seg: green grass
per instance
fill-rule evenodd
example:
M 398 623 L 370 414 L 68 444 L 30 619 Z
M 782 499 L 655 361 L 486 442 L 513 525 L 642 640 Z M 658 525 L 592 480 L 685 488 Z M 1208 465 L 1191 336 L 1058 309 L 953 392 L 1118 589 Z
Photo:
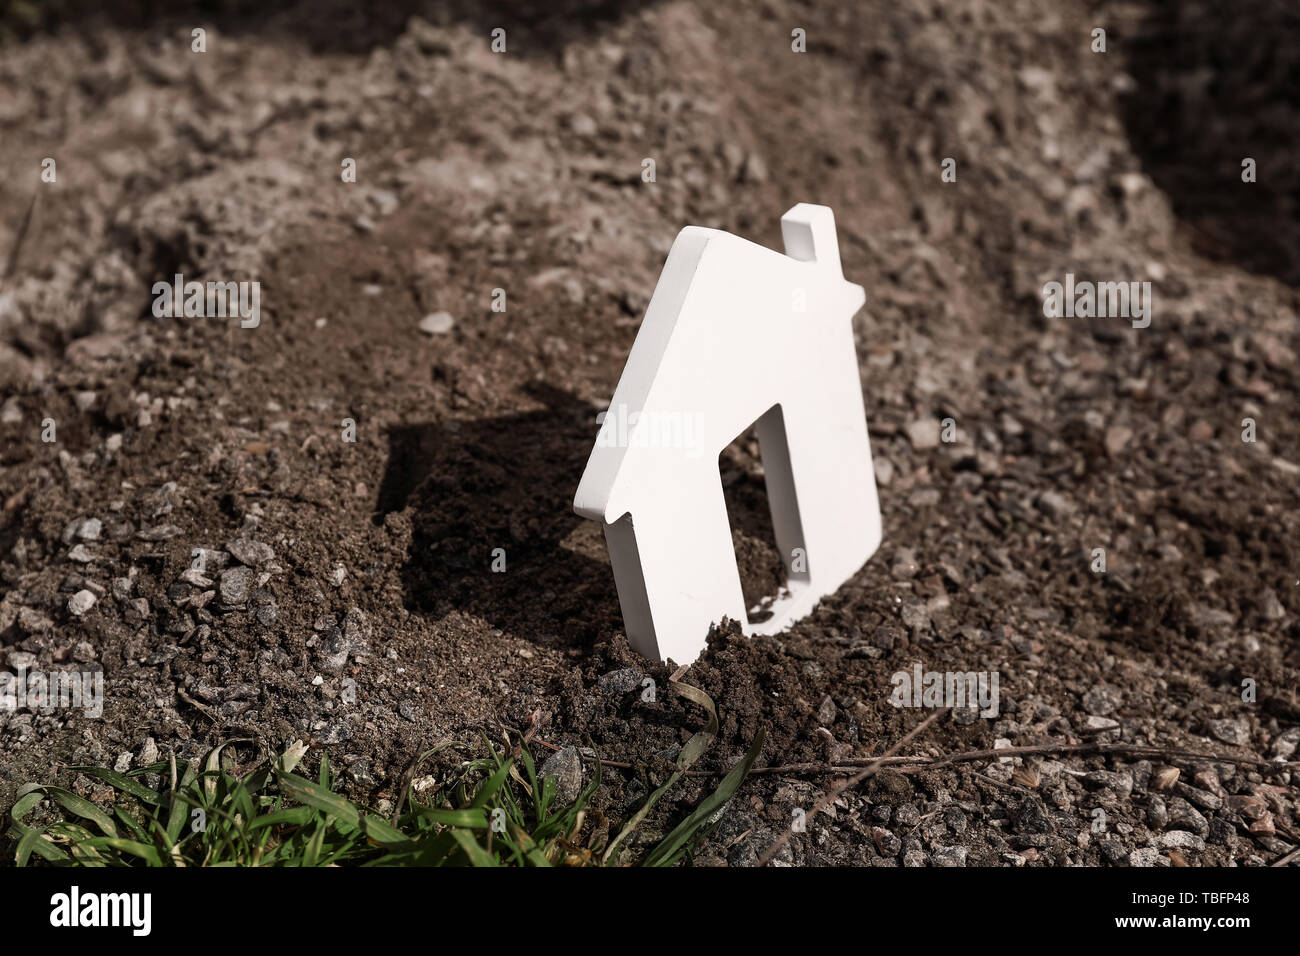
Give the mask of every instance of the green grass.
M 684 745 L 673 773 L 613 837 L 588 819 L 604 817 L 590 806 L 601 785 L 600 762 L 577 800 L 567 806 L 556 801 L 554 778 L 538 776 L 529 748 L 521 744 L 508 753 L 484 741 L 485 754 L 463 761 L 454 774 L 425 801 L 406 788 L 389 817 L 360 807 L 334 791 L 329 758 L 322 756 L 315 781 L 295 773 L 307 751 L 300 743 L 237 776 L 230 745 L 249 741 L 229 741 L 209 752 L 201 763 L 168 760 L 124 774 L 97 767 L 70 768 L 105 781 L 115 793 L 108 809 L 59 786 L 32 783 L 19 788 L 8 833 L 16 843 L 15 862 L 22 867 L 34 862 L 57 866 L 436 866 L 673 865 L 687 859 L 721 817 L 721 811 L 740 786 L 762 746 L 762 733 L 714 791 L 640 860 L 632 860 L 627 838 L 717 737 L 717 715 L 712 701 L 699 689 L 674 682 L 675 689 L 706 709 L 709 724 Z M 23 822 L 45 802 L 59 819 L 36 826 Z M 146 775 L 163 776 L 162 790 L 144 785 Z

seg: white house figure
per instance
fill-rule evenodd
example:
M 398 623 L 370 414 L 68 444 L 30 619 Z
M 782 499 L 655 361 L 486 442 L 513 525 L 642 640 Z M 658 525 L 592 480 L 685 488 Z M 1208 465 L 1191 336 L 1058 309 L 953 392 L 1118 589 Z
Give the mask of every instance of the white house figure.
M 749 635 L 779 633 L 850 578 L 877 549 L 882 531 L 851 318 L 866 299 L 862 288 L 843 278 L 832 209 L 824 206 L 798 203 L 781 218 L 785 255 L 722 231 L 691 226 L 681 230 L 670 251 L 574 499 L 576 513 L 603 523 L 628 639 L 644 656 L 690 664 L 703 652 L 711 626 L 730 616 Z M 786 566 L 788 585 L 762 624 L 748 624 L 719 467 L 720 452 L 751 426 L 756 426 L 776 540 Z

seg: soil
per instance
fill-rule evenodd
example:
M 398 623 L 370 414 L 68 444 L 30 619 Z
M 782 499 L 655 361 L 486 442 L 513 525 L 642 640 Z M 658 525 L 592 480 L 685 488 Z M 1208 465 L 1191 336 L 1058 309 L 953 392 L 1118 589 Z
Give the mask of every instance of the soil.
M 900 670 L 997 672 L 998 715 L 946 715 L 903 751 L 915 755 L 1094 741 L 1216 753 L 1224 760 L 1071 752 L 886 769 L 812 816 L 776 861 L 834 865 L 1267 865 L 1297 845 L 1295 751 L 1300 738 L 1300 428 L 1296 368 L 1300 210 L 1300 16 L 1282 4 L 1007 2 L 569 2 L 557 4 L 57 3 L 0 7 L 0 256 L 0 666 L 103 669 L 105 713 L 0 711 L 0 807 L 24 781 L 58 779 L 101 801 L 108 793 L 73 765 L 140 766 L 157 753 L 190 757 L 235 736 L 272 750 L 301 738 L 332 759 L 355 798 L 388 807 L 416 757 L 438 742 L 534 732 L 534 749 L 589 747 L 609 762 L 593 828 L 623 819 L 659 781 L 706 714 L 671 689 L 671 670 L 629 650 L 600 528 L 572 513 L 572 496 L 668 248 L 682 225 L 715 226 L 780 249 L 779 216 L 800 200 L 834 207 L 845 274 L 868 294 L 855 326 L 885 528 L 884 544 L 858 575 L 784 635 L 748 640 L 727 623 L 681 679 L 705 689 L 720 710 L 719 741 L 646 824 L 640 846 L 681 818 L 764 731 L 764 751 L 696 862 L 747 866 L 837 779 L 890 747 L 930 712 L 890 703 Z M 755 447 L 742 440 L 722 459 L 748 599 L 779 587 Z M 261 320 L 154 317 L 151 285 L 180 273 L 188 279 L 260 282 Z M 1042 287 L 1065 278 L 1152 283 L 1153 320 L 1045 318 Z M 418 770 L 434 778 L 467 751 L 451 750 Z M 451 328 L 424 333 L 422 319 L 449 312 Z M 507 52 L 491 52 L 492 28 L 507 29 Z M 207 28 L 206 53 L 190 50 L 193 27 Z M 807 53 L 791 51 L 792 29 L 806 30 Z M 57 181 L 40 180 L 43 158 L 56 159 Z

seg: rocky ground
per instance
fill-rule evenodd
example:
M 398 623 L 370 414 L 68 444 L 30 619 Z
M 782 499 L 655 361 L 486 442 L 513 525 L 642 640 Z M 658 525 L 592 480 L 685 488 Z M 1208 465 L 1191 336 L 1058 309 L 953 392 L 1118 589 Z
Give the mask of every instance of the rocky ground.
M 1296 347 L 1300 250 L 1297 14 L 1282 3 L 1060 3 L 1055 1 L 569 3 L 554 4 L 244 4 L 0 5 L 0 118 L 0 666 L 103 670 L 105 713 L 0 711 L 0 807 L 28 780 L 58 778 L 98 800 L 107 794 L 69 765 L 134 766 L 244 736 L 276 749 L 298 738 L 331 755 L 355 797 L 385 806 L 416 756 L 439 741 L 532 731 L 568 787 L 585 774 L 580 747 L 612 760 L 590 827 L 622 819 L 660 780 L 705 713 L 668 687 L 668 670 L 629 651 L 600 530 L 571 513 L 572 495 L 667 250 L 683 224 L 715 226 L 780 249 L 779 216 L 799 200 L 835 208 L 845 274 L 868 292 L 855 326 L 885 525 L 884 545 L 858 576 L 780 638 L 747 640 L 725 628 L 682 679 L 707 690 L 722 716 L 718 743 L 646 827 L 645 840 L 681 817 L 764 730 L 759 769 L 731 804 L 699 861 L 748 865 L 837 779 L 889 748 L 929 712 L 890 704 L 896 671 L 997 671 L 999 714 L 946 716 L 902 750 L 906 757 L 811 816 L 777 861 L 845 865 L 1267 865 L 1296 847 L 1300 593 Z M 173 277 L 261 282 L 261 323 L 153 316 L 151 286 Z M 1045 318 L 1042 287 L 1065 277 L 1152 283 L 1152 320 Z M 745 581 L 761 592 L 772 577 L 752 445 L 724 457 Z M 923 767 L 935 755 L 1006 747 L 1044 751 Z M 1066 750 L 1080 744 L 1156 747 L 1155 753 Z M 205 53 L 190 50 L 193 27 L 207 28 Z

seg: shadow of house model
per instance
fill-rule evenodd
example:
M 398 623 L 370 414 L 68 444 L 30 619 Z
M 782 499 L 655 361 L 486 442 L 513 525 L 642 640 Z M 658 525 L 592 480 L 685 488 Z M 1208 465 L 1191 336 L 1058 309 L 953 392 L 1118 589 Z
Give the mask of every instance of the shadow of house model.
M 721 231 L 687 226 L 674 241 L 574 499 L 576 513 L 603 524 L 629 642 L 644 656 L 687 663 L 699 657 L 711 626 L 729 616 L 749 635 L 778 633 L 800 618 L 857 571 L 881 543 L 881 523 L 851 319 L 865 299 L 863 289 L 843 278 L 833 215 L 828 207 L 799 203 L 781 218 L 785 255 Z M 752 424 L 757 432 L 776 542 L 787 573 L 787 586 L 761 624 L 748 621 L 719 468 L 719 454 Z

